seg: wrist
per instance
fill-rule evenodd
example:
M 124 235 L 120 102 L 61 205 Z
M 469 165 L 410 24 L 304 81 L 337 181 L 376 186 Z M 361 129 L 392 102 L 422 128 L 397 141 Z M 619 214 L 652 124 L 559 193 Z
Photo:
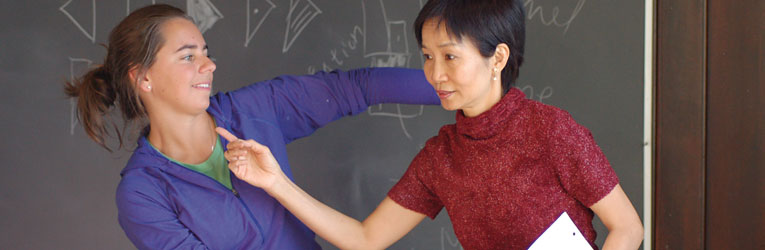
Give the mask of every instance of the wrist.
M 280 196 L 286 191 L 289 186 L 291 182 L 291 181 L 285 174 L 281 173 L 275 177 L 274 180 L 269 187 L 264 188 L 265 191 L 271 196 L 276 198 Z

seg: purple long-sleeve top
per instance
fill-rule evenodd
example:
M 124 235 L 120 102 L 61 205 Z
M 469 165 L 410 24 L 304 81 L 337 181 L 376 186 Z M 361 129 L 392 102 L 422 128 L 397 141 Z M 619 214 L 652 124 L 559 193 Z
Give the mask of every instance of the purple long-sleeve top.
M 138 145 L 121 174 L 122 178 L 116 192 L 119 222 L 129 239 L 140 249 L 319 249 L 313 233 L 293 215 L 263 190 L 253 186 L 231 175 L 232 186 L 235 192 L 209 177 L 172 162 L 148 144 L 144 133 L 138 140 Z M 226 128 L 239 138 L 253 139 L 270 148 L 286 175 L 293 178 L 287 157 L 286 144 L 296 139 L 307 136 L 326 124 L 347 115 L 354 115 L 364 111 L 368 106 L 383 103 L 426 104 L 439 104 L 438 98 L 420 70 L 392 68 L 372 68 L 347 71 L 322 72 L 304 76 L 284 76 L 250 85 L 237 90 L 212 96 L 207 112 L 213 116 L 217 125 Z M 227 140 L 220 138 L 225 147 Z

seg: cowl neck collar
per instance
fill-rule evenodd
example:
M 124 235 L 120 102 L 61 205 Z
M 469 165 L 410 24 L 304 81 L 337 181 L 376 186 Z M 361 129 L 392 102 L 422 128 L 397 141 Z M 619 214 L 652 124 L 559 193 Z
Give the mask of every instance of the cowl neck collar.
M 521 100 L 525 99 L 525 94 L 517 88 L 511 88 L 502 98 L 499 102 L 495 104 L 488 110 L 474 117 L 466 117 L 461 109 L 456 114 L 456 129 L 459 134 L 475 139 L 484 139 L 492 137 L 502 131 L 513 113 L 518 107 Z

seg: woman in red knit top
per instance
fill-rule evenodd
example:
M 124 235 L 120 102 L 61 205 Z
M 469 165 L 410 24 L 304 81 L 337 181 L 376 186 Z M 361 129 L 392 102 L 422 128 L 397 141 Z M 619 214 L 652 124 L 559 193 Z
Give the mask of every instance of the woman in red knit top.
M 618 178 L 588 130 L 575 122 L 566 111 L 525 98 L 519 89 L 512 87 L 518 76 L 523 57 L 525 35 L 524 8 L 521 0 L 492 1 L 488 0 L 429 0 L 415 21 L 416 36 L 425 58 L 424 71 L 440 98 L 442 106 L 448 110 L 457 110 L 456 123 L 442 127 L 438 135 L 430 139 L 413 161 L 404 175 L 372 214 L 362 222 L 344 215 L 312 198 L 283 175 L 267 148 L 251 140 L 230 143 L 226 157 L 231 161 L 229 165 L 238 177 L 266 190 L 321 237 L 342 249 L 381 249 L 387 247 L 407 233 L 427 216 L 433 218 L 445 207 L 448 213 L 459 241 L 465 249 L 526 249 L 565 211 L 593 247 L 596 236 L 592 225 L 593 211 L 609 230 L 603 249 L 638 249 L 642 240 L 643 229 L 636 211 L 618 183 Z M 233 141 L 237 140 L 221 128 L 220 133 Z

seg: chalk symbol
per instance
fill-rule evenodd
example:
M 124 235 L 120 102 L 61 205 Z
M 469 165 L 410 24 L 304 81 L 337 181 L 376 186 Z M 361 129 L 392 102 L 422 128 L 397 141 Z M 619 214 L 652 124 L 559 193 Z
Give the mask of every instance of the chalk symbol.
M 129 15 L 131 11 L 130 7 L 131 5 L 131 0 L 126 0 L 126 15 Z M 155 0 L 151 0 L 151 5 L 156 4 Z M 138 6 L 146 6 L 144 5 L 135 5 Z
M 290 6 L 286 21 L 285 39 L 282 52 L 284 53 L 288 51 L 296 39 L 310 22 L 318 15 L 323 12 L 310 0 L 290 0 Z M 299 12 L 295 13 L 295 11 L 302 3 L 306 3 L 300 7 Z
M 459 247 L 459 249 L 463 249 L 455 235 L 455 237 L 453 241 L 452 238 L 449 233 L 448 234 L 446 230 L 443 226 L 441 229 L 441 250 L 445 250 L 447 246 L 451 247 L 449 249 Z M 444 245 L 444 243 L 447 243 L 448 245 Z
M 549 16 L 546 19 L 542 6 L 536 6 L 535 0 L 527 0 L 524 2 L 524 6 L 527 10 L 527 19 L 532 20 L 538 13 L 541 23 L 546 26 L 550 26 L 553 25 L 559 27 L 564 28 L 563 34 L 565 34 L 573 22 L 577 17 L 587 0 L 578 0 L 578 1 L 571 15 L 568 19 L 563 22 L 560 20 L 558 20 L 560 12 L 560 8 L 557 6 L 553 7 Z
M 375 52 L 365 55 L 365 58 L 370 58 L 370 67 L 409 67 L 409 56 L 410 58 L 407 35 L 406 22 L 402 20 L 396 21 L 387 21 L 387 17 L 385 18 L 387 35 L 387 43 L 386 50 L 381 52 Z M 424 111 L 424 105 L 419 105 L 419 112 L 412 114 L 403 114 L 401 104 L 395 104 L 396 108 L 396 112 L 382 112 L 382 105 L 378 105 L 377 112 L 373 108 L 367 109 L 370 116 L 384 116 L 397 118 L 405 135 L 409 139 L 413 139 L 405 126 L 404 119 L 410 119 L 418 117 L 422 115 Z M 384 5 L 383 8 L 383 15 L 385 15 Z
M 85 70 L 89 70 L 92 65 L 92 61 L 88 59 L 82 58 L 75 58 L 69 57 L 70 65 L 70 83 L 74 84 L 75 79 L 77 74 L 75 74 L 75 65 L 80 65 L 84 64 Z M 78 123 L 77 112 L 77 107 L 76 98 L 72 97 L 69 101 L 70 101 L 70 135 L 74 135 L 75 128 Z M 80 69 L 78 72 L 82 72 Z
M 267 4 L 267 10 L 262 15 L 260 9 L 266 9 L 266 8 L 256 8 L 252 9 L 250 6 L 250 0 L 247 1 L 246 16 L 246 30 L 244 47 L 247 47 L 252 39 L 271 12 L 277 6 L 270 0 L 258 1 L 262 3 L 263 2 Z M 256 25 L 254 29 L 250 29 L 251 20 L 251 16 L 256 16 L 260 15 Z
M 327 61 L 321 63 L 320 68 L 316 66 L 309 66 L 307 70 L 308 74 L 312 74 L 319 70 L 323 70 L 328 72 L 333 70 L 333 66 L 343 66 L 344 60 L 351 57 L 350 52 L 362 47 L 365 60 L 370 60 L 369 66 L 374 67 L 409 67 L 409 61 L 410 57 L 407 35 L 407 27 L 406 22 L 402 20 L 394 21 L 388 21 L 383 1 L 374 1 L 379 4 L 380 13 L 370 13 L 376 17 L 371 17 L 372 20 L 376 20 L 378 15 L 383 21 L 380 25 L 372 29 L 368 28 L 367 21 L 369 19 L 365 1 L 361 1 L 362 27 L 354 26 L 352 31 L 349 35 L 351 39 L 340 41 L 341 48 L 330 49 L 329 53 L 331 57 L 330 61 L 335 64 L 329 65 Z M 406 137 L 411 140 L 412 138 L 405 125 L 404 119 L 411 119 L 423 115 L 424 109 L 424 105 L 419 105 L 419 110 L 409 114 L 403 114 L 401 104 L 395 104 L 395 111 L 382 111 L 389 108 L 381 105 L 372 106 L 367 109 L 368 114 L 372 116 L 380 116 L 397 118 Z M 382 45 L 379 49 L 369 49 L 366 30 L 375 30 L 378 28 L 385 31 L 386 38 L 379 41 L 374 41 Z M 301 16 L 306 19 L 305 24 L 314 17 L 304 13 Z M 294 11 L 296 8 L 293 1 L 290 11 Z M 422 0 L 420 0 L 420 8 L 422 5 Z M 289 17 L 287 23 L 291 22 Z M 424 146 L 420 144 L 420 149 Z
M 371 58 L 370 67 L 404 67 L 408 66 L 409 53 L 408 42 L 406 34 L 406 21 L 390 21 L 387 26 L 388 31 L 387 36 L 387 50 L 383 52 L 376 52 L 368 54 L 364 57 Z
M 92 26 L 90 34 L 85 29 L 80 23 L 79 21 L 72 16 L 70 12 L 65 9 L 73 0 L 69 0 L 63 5 L 58 9 L 63 13 L 71 20 L 74 24 L 87 38 L 91 40 L 92 43 L 95 43 L 96 31 L 96 1 L 94 0 L 91 1 L 92 5 Z
M 218 20 L 223 18 L 223 16 L 219 10 L 208 0 L 187 0 L 187 14 L 191 16 L 201 33 L 203 33 L 210 29 Z
M 544 103 L 546 99 L 548 99 L 552 96 L 554 91 L 552 87 L 548 86 L 547 86 L 541 89 L 543 90 L 537 92 L 532 85 L 526 85 L 520 88 L 521 91 L 525 93 L 528 98 L 537 100 Z

